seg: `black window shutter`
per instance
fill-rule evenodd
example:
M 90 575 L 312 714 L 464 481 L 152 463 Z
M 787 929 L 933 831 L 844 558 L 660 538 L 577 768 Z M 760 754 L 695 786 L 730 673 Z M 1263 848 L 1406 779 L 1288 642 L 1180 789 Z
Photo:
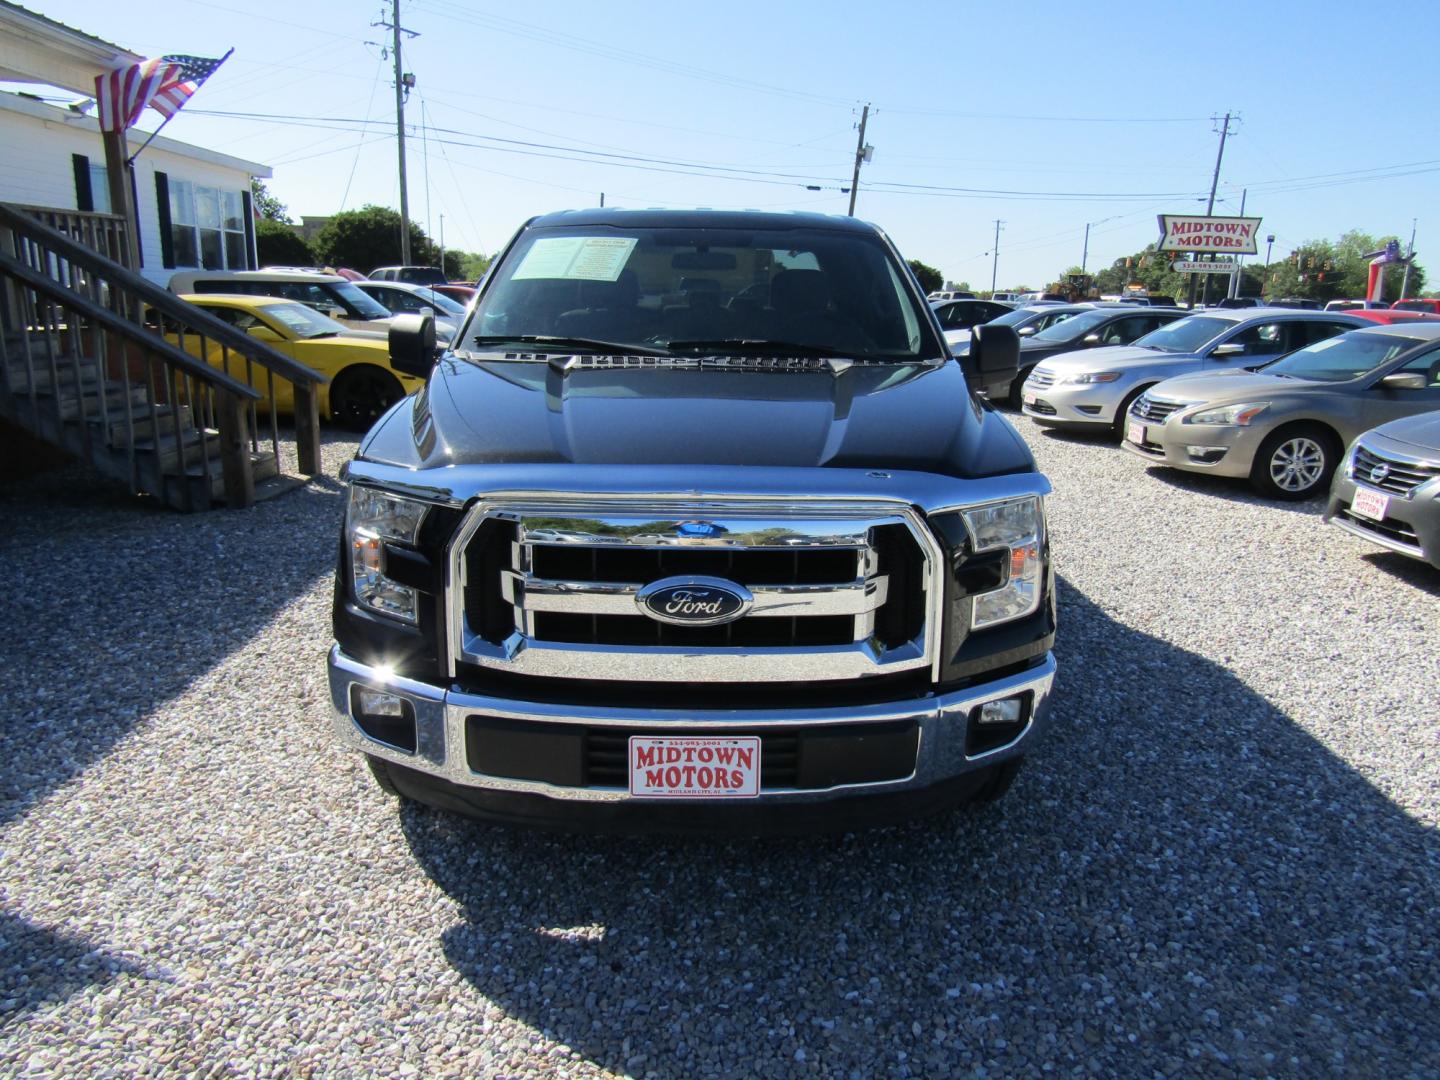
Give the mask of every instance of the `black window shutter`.
M 136 218 L 136 230 L 134 240 L 134 244 L 137 260 L 137 266 L 133 268 L 138 272 L 144 263 L 143 241 L 142 230 L 139 223 L 139 203 L 135 164 L 131 162 L 126 165 L 127 170 L 131 201 L 135 208 Z M 166 210 L 168 218 L 168 188 L 167 188 Z
M 174 269 L 175 263 L 169 197 L 168 174 L 157 171 L 155 175 L 156 196 L 163 267 Z
M 247 269 L 258 269 L 258 254 L 256 242 L 252 195 L 250 191 L 242 191 L 242 208 L 245 234 Z
M 89 160 L 86 155 L 78 154 L 72 154 L 75 184 L 77 209 L 82 212 L 93 212 L 95 208 L 89 168 Z

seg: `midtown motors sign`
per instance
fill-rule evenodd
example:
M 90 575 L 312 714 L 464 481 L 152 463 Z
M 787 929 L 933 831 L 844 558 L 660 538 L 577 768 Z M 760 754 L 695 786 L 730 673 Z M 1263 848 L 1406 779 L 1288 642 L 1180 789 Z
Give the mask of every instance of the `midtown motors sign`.
M 1262 218 L 1165 215 L 1158 215 L 1161 237 L 1158 250 L 1164 252 L 1223 252 L 1229 254 L 1257 254 L 1258 229 Z

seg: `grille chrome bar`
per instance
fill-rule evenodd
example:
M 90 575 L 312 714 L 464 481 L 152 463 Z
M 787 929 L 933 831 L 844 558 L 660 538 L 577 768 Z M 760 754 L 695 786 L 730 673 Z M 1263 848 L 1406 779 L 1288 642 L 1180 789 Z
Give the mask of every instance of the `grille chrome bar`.
M 1440 465 L 1416 459 L 1407 459 L 1390 451 L 1380 451 L 1358 442 L 1354 451 L 1352 476 L 1370 485 L 1407 497 L 1417 487 L 1440 474 Z M 1372 479 L 1371 473 L 1382 465 L 1386 467 L 1381 479 Z
M 636 615 L 639 611 L 636 600 L 643 583 L 578 582 L 530 578 L 512 569 L 501 574 L 501 590 L 506 602 L 526 611 L 592 615 Z M 883 606 L 888 598 L 888 575 L 834 585 L 793 585 L 755 586 L 748 588 L 755 600 L 745 617 L 855 616 L 871 613 Z

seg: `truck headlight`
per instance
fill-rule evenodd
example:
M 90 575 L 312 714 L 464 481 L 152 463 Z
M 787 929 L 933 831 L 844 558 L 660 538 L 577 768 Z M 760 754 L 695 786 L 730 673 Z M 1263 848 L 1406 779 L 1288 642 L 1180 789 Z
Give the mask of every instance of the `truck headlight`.
M 962 516 L 971 535 L 976 552 L 1008 548 L 1007 572 L 1003 583 L 996 588 L 973 596 L 971 629 L 980 629 L 1028 616 L 1038 609 L 1041 599 L 1044 571 L 1041 553 L 1044 540 L 1044 525 L 1041 499 L 1036 495 L 965 509 Z
M 361 607 L 411 623 L 417 622 L 416 591 L 385 576 L 385 542 L 392 541 L 414 545 L 428 505 L 360 485 L 351 485 L 347 515 L 346 534 L 349 545 L 353 595 Z
M 1225 406 L 1194 412 L 1184 417 L 1182 422 L 1186 424 L 1201 424 L 1223 426 L 1247 426 L 1268 408 L 1269 402 L 1252 402 Z
M 1085 384 L 1108 383 L 1118 380 L 1121 376 L 1121 372 L 1088 372 L 1064 376 L 1056 381 L 1062 384 Z

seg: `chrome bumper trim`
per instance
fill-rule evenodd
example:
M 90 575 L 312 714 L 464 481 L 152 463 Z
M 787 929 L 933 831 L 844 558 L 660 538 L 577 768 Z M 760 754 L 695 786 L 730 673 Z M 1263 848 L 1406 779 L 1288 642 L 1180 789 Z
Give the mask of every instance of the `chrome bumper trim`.
M 577 582 L 527 578 L 513 570 L 502 571 L 501 593 L 506 602 L 525 611 L 591 615 L 635 615 L 643 613 L 636 599 L 644 585 L 640 583 Z M 768 616 L 775 617 L 854 616 L 871 613 L 883 606 L 888 597 L 888 578 L 881 576 L 869 580 L 862 578 L 841 584 L 762 586 L 750 586 L 747 591 L 754 597 L 746 612 L 746 617 Z
M 1368 543 L 1423 561 L 1427 561 L 1423 549 L 1416 545 L 1410 545 L 1381 534 L 1366 529 L 1345 518 L 1336 516 L 1330 519 L 1331 524 Z
M 631 799 L 625 790 L 612 788 L 574 788 L 489 776 L 471 770 L 465 755 L 466 721 L 472 714 L 619 729 L 709 730 L 832 726 L 913 718 L 921 727 L 915 771 L 909 777 L 892 781 L 841 786 L 825 789 L 773 789 L 762 791 L 758 802 L 819 802 L 843 794 L 896 792 L 923 788 L 1022 753 L 1047 723 L 1049 699 L 1056 668 L 1048 653 L 1041 664 L 1022 673 L 935 697 L 852 707 L 752 710 L 681 710 L 549 705 L 496 698 L 409 680 L 349 658 L 335 646 L 329 654 L 329 676 L 337 737 L 348 747 L 462 785 L 487 790 L 530 793 L 575 802 L 617 802 Z M 417 719 L 417 751 L 413 755 L 368 737 L 354 722 L 349 709 L 351 686 L 385 689 L 410 699 Z M 1031 721 L 1010 744 L 976 755 L 964 754 L 969 713 L 986 702 L 1027 692 L 1033 693 Z

